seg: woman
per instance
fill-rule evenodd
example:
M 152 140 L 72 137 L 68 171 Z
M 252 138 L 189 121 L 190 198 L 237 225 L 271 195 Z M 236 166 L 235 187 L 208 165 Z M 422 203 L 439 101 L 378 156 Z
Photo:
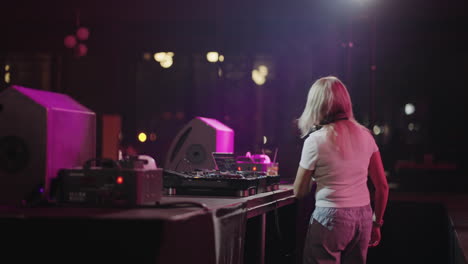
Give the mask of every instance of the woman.
M 299 199 L 305 197 L 310 191 L 313 184 L 317 184 L 315 195 L 315 208 L 310 219 L 304 249 L 304 263 L 366 263 L 367 251 L 369 246 L 375 246 L 379 244 L 381 237 L 380 229 L 382 225 L 388 197 L 388 187 L 379 150 L 373 137 L 368 130 L 354 119 L 351 100 L 346 87 L 337 77 L 329 76 L 317 80 L 310 88 L 305 108 L 298 122 L 299 129 L 305 139 L 297 173 L 294 183 L 294 194 Z M 374 204 L 372 209 L 370 201 L 370 194 L 367 183 L 368 175 L 375 188 Z

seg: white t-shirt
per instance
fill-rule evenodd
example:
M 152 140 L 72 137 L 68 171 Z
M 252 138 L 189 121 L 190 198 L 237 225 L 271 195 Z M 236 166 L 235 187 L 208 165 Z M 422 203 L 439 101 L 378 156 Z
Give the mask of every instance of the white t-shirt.
M 369 191 L 367 185 L 368 168 L 371 155 L 378 150 L 377 146 L 374 139 L 370 133 L 363 128 L 362 130 L 362 137 L 363 141 L 359 150 L 353 150 L 352 155 L 345 160 L 337 150 L 333 143 L 327 139 L 327 127 L 323 128 L 310 134 L 304 141 L 301 157 L 299 165 L 306 169 L 315 170 L 312 179 L 317 182 L 316 197 L 316 206 L 321 207 L 333 207 L 337 208 L 365 206 L 370 203 Z

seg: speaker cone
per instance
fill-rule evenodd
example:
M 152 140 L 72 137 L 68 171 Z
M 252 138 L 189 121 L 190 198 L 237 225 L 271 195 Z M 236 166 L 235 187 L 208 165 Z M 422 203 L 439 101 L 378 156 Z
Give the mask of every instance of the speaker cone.
M 21 138 L 14 136 L 6 136 L 0 138 L 0 170 L 9 173 L 17 173 L 24 169 L 27 165 L 29 161 L 29 151 L 27 146 L 25 142 Z

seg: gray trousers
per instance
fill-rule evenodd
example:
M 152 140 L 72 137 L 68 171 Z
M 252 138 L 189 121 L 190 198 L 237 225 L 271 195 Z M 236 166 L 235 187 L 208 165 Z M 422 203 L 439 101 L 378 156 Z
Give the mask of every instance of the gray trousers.
M 370 205 L 361 207 L 339 208 L 316 207 L 310 219 L 309 225 L 305 242 L 303 256 L 303 264 L 313 264 L 317 263 L 324 264 L 362 264 L 366 263 L 368 247 L 370 239 L 372 226 L 372 209 Z

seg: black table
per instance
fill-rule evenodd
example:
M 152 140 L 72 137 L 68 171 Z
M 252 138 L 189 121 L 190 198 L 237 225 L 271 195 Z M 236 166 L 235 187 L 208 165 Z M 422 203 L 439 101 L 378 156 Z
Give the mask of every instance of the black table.
M 195 196 L 163 196 L 159 206 L 135 208 L 93 208 L 58 206 L 51 206 L 27 208 L 0 207 L 0 232 L 3 242 L 0 258 L 9 259 L 18 263 L 26 262 L 30 259 L 45 261 L 45 263 L 171 263 L 242 263 L 244 250 L 245 226 L 247 219 L 260 218 L 259 243 L 258 247 L 260 251 L 256 263 L 264 263 L 265 255 L 265 238 L 266 214 L 273 210 L 295 203 L 291 185 L 280 185 L 279 190 L 243 197 Z

